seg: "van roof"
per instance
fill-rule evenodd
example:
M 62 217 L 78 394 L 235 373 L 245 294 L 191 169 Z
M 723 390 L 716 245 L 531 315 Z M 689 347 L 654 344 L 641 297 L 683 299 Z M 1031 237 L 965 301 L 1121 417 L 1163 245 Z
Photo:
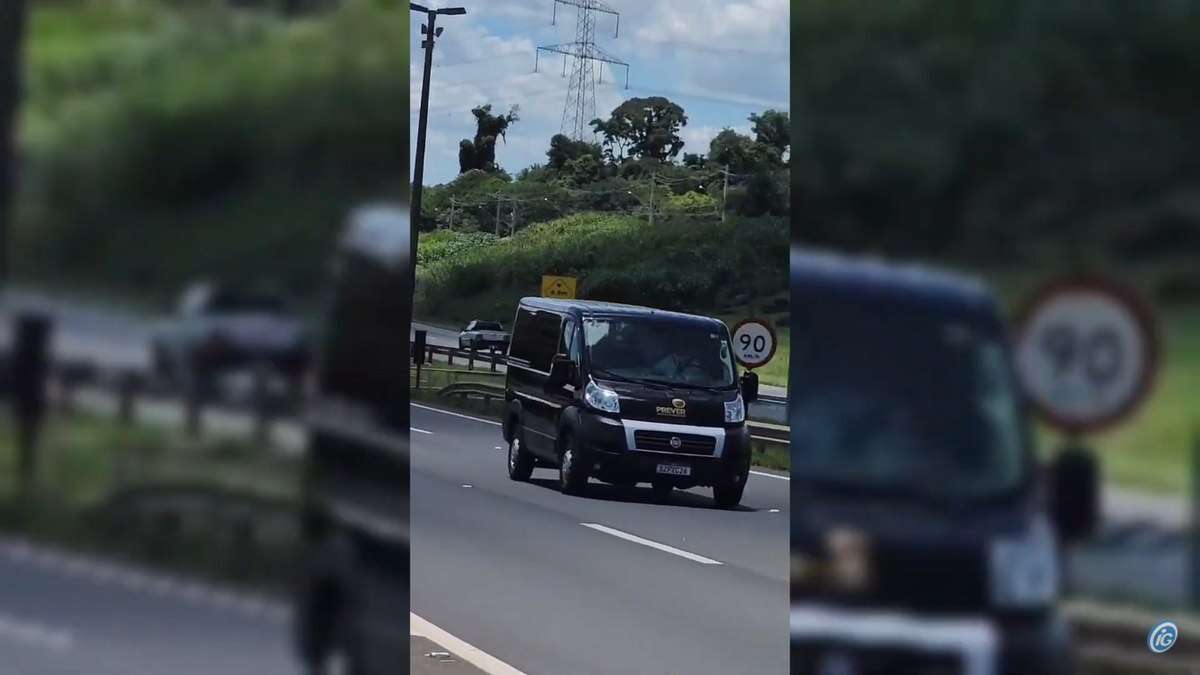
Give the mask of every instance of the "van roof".
M 818 298 L 832 295 L 851 296 L 903 304 L 910 304 L 959 312 L 992 314 L 999 312 L 995 297 L 982 281 L 970 277 L 919 265 L 890 263 L 871 258 L 857 257 L 793 247 L 791 251 L 790 271 L 793 294 L 810 295 Z
M 586 300 L 566 300 L 531 296 L 521 299 L 521 305 L 532 309 L 545 310 L 578 315 L 592 315 L 636 317 L 657 317 L 669 320 L 724 325 L 720 320 L 710 317 L 626 304 Z

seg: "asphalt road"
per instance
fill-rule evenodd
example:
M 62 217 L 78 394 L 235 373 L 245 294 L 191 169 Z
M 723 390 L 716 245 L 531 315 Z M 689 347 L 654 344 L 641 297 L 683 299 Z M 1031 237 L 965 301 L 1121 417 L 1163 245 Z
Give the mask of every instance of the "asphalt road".
M 153 572 L 6 540 L 0 543 L 0 672 L 15 675 L 134 675 L 168 673 L 175 675 L 297 675 L 300 669 L 291 656 L 287 610 L 278 603 Z
M 751 477 L 741 511 L 714 509 L 707 489 L 678 493 L 671 504 L 653 503 L 648 487 L 628 492 L 594 483 L 587 497 L 567 497 L 552 486 L 553 470 L 537 469 L 532 483 L 516 483 L 507 478 L 502 438 L 496 425 L 414 406 L 412 476 L 412 611 L 527 675 L 672 674 L 781 673 L 787 671 L 788 561 L 788 480 L 757 473 Z

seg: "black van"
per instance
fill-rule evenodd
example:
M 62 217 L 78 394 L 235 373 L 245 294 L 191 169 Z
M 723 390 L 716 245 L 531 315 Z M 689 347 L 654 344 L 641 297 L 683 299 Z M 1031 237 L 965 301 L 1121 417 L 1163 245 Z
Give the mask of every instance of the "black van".
M 1098 510 L 1096 467 L 1089 453 L 1063 452 L 1044 480 L 1033 450 L 1030 426 L 1015 375 L 1011 348 L 997 303 L 984 286 L 947 274 L 793 250 L 791 258 L 792 320 L 790 373 L 792 672 L 814 674 L 931 673 L 1059 675 L 1071 672 L 1069 632 L 1057 610 L 1062 574 L 1061 545 L 1087 535 L 1095 525 Z
M 528 480 L 536 464 L 558 467 L 561 490 L 576 495 L 584 490 L 590 477 L 621 486 L 649 482 L 661 499 L 675 489 L 711 485 L 717 505 L 730 508 L 740 503 L 750 467 L 751 451 L 745 420 L 747 404 L 757 399 L 757 376 L 750 372 L 738 379 L 728 329 L 721 321 L 705 317 L 618 304 L 530 297 L 522 300 L 516 312 L 507 360 L 506 405 L 503 433 L 508 445 L 508 471 L 513 480 Z
M 325 320 L 317 373 L 317 390 L 309 412 L 309 439 L 304 468 L 302 527 L 306 547 L 295 609 L 295 633 L 299 656 L 310 673 L 348 672 L 360 675 L 400 672 L 408 662 L 409 544 L 409 352 L 407 348 L 412 298 L 409 215 L 406 207 L 375 206 L 356 211 L 336 252 L 331 306 Z

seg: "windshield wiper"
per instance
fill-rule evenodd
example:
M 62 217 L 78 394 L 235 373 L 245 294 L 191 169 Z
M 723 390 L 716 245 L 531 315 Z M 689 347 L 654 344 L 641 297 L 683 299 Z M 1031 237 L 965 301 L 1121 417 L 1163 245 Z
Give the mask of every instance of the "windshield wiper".
M 601 368 L 593 368 L 593 372 L 607 379 L 611 379 L 630 383 L 663 386 L 659 382 L 652 380 L 621 375 Z
M 719 393 L 731 390 L 734 385 L 723 386 L 712 386 L 683 382 L 674 382 L 668 384 L 671 386 L 677 388 L 699 390 L 707 391 L 715 393 Z

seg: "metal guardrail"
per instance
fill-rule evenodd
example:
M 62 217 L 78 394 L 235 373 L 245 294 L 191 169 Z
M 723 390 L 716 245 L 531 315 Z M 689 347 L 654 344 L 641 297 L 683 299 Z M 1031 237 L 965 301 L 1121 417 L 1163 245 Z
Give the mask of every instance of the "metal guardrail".
M 440 390 L 439 394 L 445 396 L 468 396 L 473 395 L 488 399 L 503 399 L 505 395 L 505 387 L 478 382 L 463 382 L 448 385 Z M 749 420 L 746 425 L 751 429 L 752 437 L 758 440 L 781 444 L 789 444 L 788 427 Z

